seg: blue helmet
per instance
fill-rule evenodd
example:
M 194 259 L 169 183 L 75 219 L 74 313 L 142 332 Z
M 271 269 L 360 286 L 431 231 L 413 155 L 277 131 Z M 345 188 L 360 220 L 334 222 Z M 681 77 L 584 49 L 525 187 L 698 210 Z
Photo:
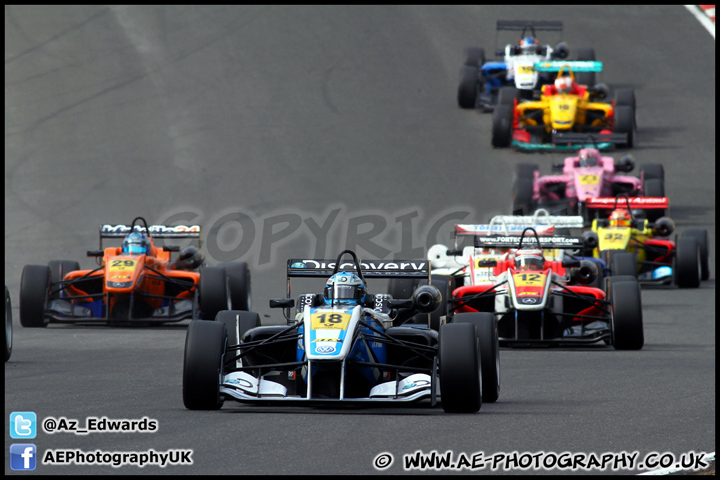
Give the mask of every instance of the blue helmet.
M 139 255 L 148 253 L 150 249 L 150 242 L 146 234 L 134 232 L 125 237 L 122 246 L 122 253 L 124 254 Z
M 526 54 L 529 53 L 537 53 L 538 41 L 533 37 L 526 37 L 521 40 L 520 45 L 521 52 Z
M 364 283 L 356 274 L 349 272 L 339 272 L 330 277 L 327 282 L 324 293 L 324 297 L 328 303 L 333 302 L 348 303 L 357 304 L 365 300 L 366 292 L 366 288 Z

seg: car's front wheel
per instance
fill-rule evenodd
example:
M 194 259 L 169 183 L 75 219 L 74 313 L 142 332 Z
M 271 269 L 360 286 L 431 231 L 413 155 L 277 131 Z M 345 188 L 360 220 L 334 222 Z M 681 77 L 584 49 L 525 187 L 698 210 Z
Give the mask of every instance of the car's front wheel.
M 226 327 L 224 323 L 202 320 L 194 320 L 189 325 L 186 336 L 183 370 L 183 402 L 186 408 L 193 410 L 213 410 L 221 408 L 223 401 L 220 396 L 219 389 L 222 372 L 222 357 L 225 352 L 227 341 Z

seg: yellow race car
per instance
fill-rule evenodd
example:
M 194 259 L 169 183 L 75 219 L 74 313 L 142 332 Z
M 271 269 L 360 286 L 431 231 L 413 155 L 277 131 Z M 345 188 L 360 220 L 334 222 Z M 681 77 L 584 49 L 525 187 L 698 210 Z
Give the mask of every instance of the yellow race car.
M 621 147 L 632 147 L 635 142 L 635 97 L 633 89 L 618 89 L 612 102 L 599 102 L 608 96 L 608 88 L 601 84 L 589 86 L 577 84 L 574 72 L 596 72 L 602 69 L 601 62 L 589 61 L 563 62 L 537 62 L 534 67 L 538 71 L 559 71 L 554 84 L 544 85 L 539 100 L 520 101 L 519 92 L 511 87 L 504 88 L 500 95 L 500 99 L 493 116 L 492 143 L 494 147 L 514 147 L 525 150 L 565 150 L 592 147 L 607 148 L 615 144 Z

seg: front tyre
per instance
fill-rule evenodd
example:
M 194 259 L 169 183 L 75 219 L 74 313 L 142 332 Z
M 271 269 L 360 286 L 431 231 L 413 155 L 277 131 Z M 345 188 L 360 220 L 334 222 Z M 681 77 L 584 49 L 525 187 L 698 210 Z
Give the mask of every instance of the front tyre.
M 688 236 L 678 237 L 676 244 L 675 261 L 675 279 L 679 288 L 699 288 L 702 274 L 701 270 L 700 253 L 696 238 Z
M 636 280 L 628 280 L 614 281 L 611 277 L 610 285 L 611 319 L 613 343 L 615 350 L 640 350 L 644 344 L 644 334 L 642 318 L 642 310 L 640 286 Z
M 700 250 L 700 256 L 701 278 L 704 282 L 709 279 L 710 269 L 708 247 L 708 233 L 706 229 L 690 229 L 684 232 L 683 236 L 695 238 Z
M 507 105 L 497 105 L 494 110 L 493 114 L 492 137 L 492 146 L 498 148 L 506 148 L 510 146 L 512 138 L 513 116 L 514 107 Z
M 440 383 L 441 399 L 443 410 L 449 413 L 475 413 L 481 408 L 482 400 L 479 349 L 475 325 L 466 323 L 451 323 L 440 326 L 439 342 Z
M 44 314 L 46 297 L 51 275 L 49 266 L 33 265 L 26 265 L 23 270 L 20 289 L 20 322 L 22 326 L 31 328 L 46 327 L 48 322 Z
M 226 348 L 227 336 L 225 324 L 213 321 L 194 320 L 189 325 L 186 337 L 183 371 L 183 402 L 186 408 L 193 410 L 215 410 L 221 408 L 223 401 L 220 396 L 219 389 L 222 372 L 222 358 Z
M 479 343 L 481 363 L 482 381 L 482 403 L 493 403 L 498 400 L 500 391 L 500 373 L 499 342 L 497 328 L 497 323 L 493 314 L 486 312 L 478 313 L 459 313 L 454 316 L 453 323 L 471 323 L 475 325 Z

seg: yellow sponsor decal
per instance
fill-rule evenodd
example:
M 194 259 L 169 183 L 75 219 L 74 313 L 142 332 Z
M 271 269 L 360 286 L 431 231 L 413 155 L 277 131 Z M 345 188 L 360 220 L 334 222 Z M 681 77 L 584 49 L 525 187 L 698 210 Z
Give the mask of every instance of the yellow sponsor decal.
M 351 314 L 345 313 L 339 313 L 323 312 L 321 313 L 313 313 L 311 316 L 311 329 L 315 330 L 320 329 L 336 329 L 341 330 L 346 329 L 351 317 Z
M 546 274 L 530 273 L 522 273 L 520 274 L 514 274 L 513 276 L 515 283 L 516 287 L 539 287 L 544 286 Z M 528 292 L 523 292 L 523 294 L 528 294 Z
M 128 259 L 122 260 L 116 259 L 111 262 L 110 267 L 111 271 L 134 271 L 137 261 Z
M 593 174 L 585 174 L 579 176 L 579 182 L 581 185 L 596 184 L 598 183 L 599 179 L 599 175 Z
M 533 66 L 522 65 L 517 67 L 519 68 L 517 69 L 519 74 L 529 74 L 533 73 Z
M 325 338 L 321 338 L 319 339 L 313 340 L 312 343 L 319 342 L 338 342 L 340 343 L 344 340 L 333 338 L 329 338 L 331 339 Z

